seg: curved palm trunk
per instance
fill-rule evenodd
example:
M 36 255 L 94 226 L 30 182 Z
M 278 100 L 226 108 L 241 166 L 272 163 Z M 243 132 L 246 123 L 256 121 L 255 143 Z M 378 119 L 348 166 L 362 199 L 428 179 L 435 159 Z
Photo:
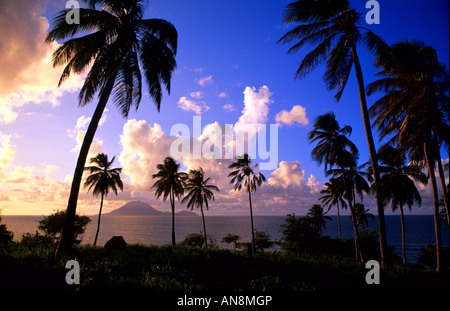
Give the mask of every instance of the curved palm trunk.
M 255 244 L 254 229 L 253 216 L 252 212 L 252 208 L 251 193 L 250 188 L 248 188 L 249 200 L 250 214 L 251 222 L 251 226 L 252 242 L 251 240 L 252 255 L 256 254 L 255 253 Z
M 56 250 L 55 257 L 58 258 L 62 255 L 70 252 L 74 241 L 75 219 L 79 190 L 88 153 L 96 132 L 99 123 L 114 85 L 115 75 L 111 75 L 101 95 L 97 106 L 90 122 L 81 147 L 76 166 L 71 187 L 66 214 L 66 219 L 63 228 L 60 241 Z
M 401 222 L 402 240 L 402 251 L 403 263 L 406 264 L 407 264 L 406 254 L 405 247 L 405 239 L 406 241 L 405 232 L 404 216 L 403 207 L 400 203 L 400 210 Z
M 424 143 L 424 151 L 431 183 L 433 193 L 434 213 L 435 232 L 436 242 L 436 272 L 440 273 L 441 269 L 441 232 L 440 228 L 439 207 L 439 203 L 436 180 L 434 170 L 432 163 L 434 163 L 433 159 L 431 155 L 428 147 L 426 143 Z
M 366 138 L 368 144 L 371 163 L 373 171 L 377 205 L 378 221 L 378 229 L 380 245 L 381 265 L 386 266 L 387 242 L 384 211 L 383 200 L 380 174 L 374 142 L 372 134 L 365 93 L 365 89 L 362 71 L 355 45 L 352 45 L 352 53 L 358 84 L 360 102 Z
M 98 220 L 97 229 L 93 245 L 96 246 L 100 228 L 101 217 L 103 202 L 104 198 L 104 194 L 102 192 L 101 197 L 101 202 L 99 212 Z
M 175 201 L 173 191 L 171 191 L 170 198 L 171 205 L 172 219 L 172 245 L 176 245 L 175 232 Z
M 207 236 L 206 232 L 205 219 L 203 209 L 201 206 L 201 212 L 203 224 L 204 236 L 205 246 L 206 250 L 208 248 L 207 241 Z

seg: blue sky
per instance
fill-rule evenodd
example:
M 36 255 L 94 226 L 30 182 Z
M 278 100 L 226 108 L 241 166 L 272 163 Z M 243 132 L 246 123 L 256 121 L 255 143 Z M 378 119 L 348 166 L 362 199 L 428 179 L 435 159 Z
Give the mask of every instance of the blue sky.
M 340 124 L 353 126 L 351 138 L 359 148 L 361 162 L 369 159 L 360 111 L 356 80 L 353 73 L 340 103 L 335 104 L 334 93 L 327 90 L 322 81 L 323 65 L 302 80 L 294 79 L 295 70 L 308 48 L 292 55 L 286 54 L 289 46 L 277 44 L 278 39 L 291 28 L 283 24 L 283 11 L 291 1 L 250 0 L 225 2 L 200 0 L 150 0 L 146 12 L 146 18 L 163 18 L 173 23 L 179 34 L 177 61 L 178 66 L 173 76 L 170 96 L 165 92 L 159 115 L 146 92 L 138 112 L 131 112 L 128 120 L 123 119 L 110 101 L 103 124 L 98 129 L 94 149 L 116 157 L 116 165 L 124 168 L 125 192 L 116 197 L 110 196 L 105 209 L 113 209 L 132 199 L 142 199 L 162 210 L 168 210 L 168 204 L 157 200 L 149 190 L 149 168 L 162 158 L 168 154 L 167 145 L 171 142 L 169 132 L 174 124 L 183 123 L 192 128 L 193 115 L 201 115 L 203 126 L 216 122 L 220 124 L 236 124 L 244 114 L 248 116 L 261 112 L 260 108 L 269 108 L 261 118 L 266 124 L 276 123 L 276 116 L 284 110 L 289 113 L 293 107 L 300 106 L 305 109 L 304 123 L 281 124 L 278 133 L 278 164 L 277 169 L 263 172 L 270 181 L 257 194 L 255 214 L 304 214 L 308 207 L 317 202 L 321 185 L 327 180 L 321 167 L 311 160 L 311 147 L 306 138 L 316 116 L 333 110 Z M 8 71 L 10 64 L 0 63 L 0 80 L 4 86 L 0 91 L 0 176 L 6 176 L 0 184 L 0 208 L 3 214 L 43 214 L 65 208 L 70 180 L 77 157 L 77 137 L 86 127 L 95 107 L 96 100 L 84 108 L 77 108 L 77 92 L 83 77 L 73 77 L 70 82 L 57 91 L 55 80 L 63 68 L 52 69 L 42 61 L 48 57 L 52 47 L 45 44 L 42 39 L 54 14 L 65 7 L 65 1 L 34 1 L 19 0 L 9 4 L 10 11 L 23 15 L 15 18 L 13 14 L 0 13 L 0 25 L 4 32 L 14 23 L 15 28 L 0 36 L 0 54 L 17 63 L 14 70 Z M 379 25 L 364 25 L 390 44 L 400 39 L 418 39 L 435 48 L 442 63 L 449 64 L 449 2 L 445 0 L 417 1 L 398 0 L 394 1 L 380 0 L 381 21 Z M 184 167 L 203 165 L 222 188 L 215 205 L 211 204 L 211 215 L 246 214 L 248 209 L 244 194 L 235 194 L 223 179 L 226 175 L 224 162 L 183 162 Z M 376 69 L 372 67 L 373 57 L 361 45 L 359 51 L 366 84 L 375 80 Z M 84 193 L 80 197 L 79 212 L 95 213 L 99 201 Z M 365 0 L 350 1 L 357 10 L 366 15 Z M 14 43 L 22 48 L 15 58 L 6 52 L 14 47 Z M 142 141 L 151 137 L 160 139 L 151 144 Z M 430 189 L 424 188 L 422 192 L 426 203 Z M 376 100 L 375 96 L 368 99 L 369 106 Z M 371 208 L 372 201 L 369 197 L 365 203 Z M 417 212 L 431 212 L 426 207 Z M 264 99 L 257 103 L 258 95 Z

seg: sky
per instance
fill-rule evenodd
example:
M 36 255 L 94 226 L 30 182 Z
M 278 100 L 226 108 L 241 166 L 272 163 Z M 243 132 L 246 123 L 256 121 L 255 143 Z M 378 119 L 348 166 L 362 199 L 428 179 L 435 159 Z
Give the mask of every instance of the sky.
M 360 164 L 369 160 L 354 72 L 351 76 L 340 103 L 336 104 L 333 91 L 328 91 L 323 82 L 324 66 L 320 66 L 303 80 L 295 79 L 295 71 L 309 47 L 294 54 L 287 54 L 289 46 L 276 43 L 292 27 L 283 23 L 283 12 L 291 1 L 277 0 L 214 1 L 208 0 L 149 0 L 144 18 L 160 18 L 170 21 L 178 30 L 177 68 L 173 74 L 170 94 L 164 93 L 159 114 L 144 87 L 143 98 L 138 111 L 132 111 L 126 120 L 109 101 L 89 153 L 89 158 L 101 152 L 115 158 L 114 167 L 123 167 L 124 190 L 117 195 L 109 194 L 102 210 L 107 213 L 131 200 L 142 200 L 163 211 L 170 211 L 169 203 L 158 200 L 150 188 L 154 182 L 150 176 L 156 172 L 156 165 L 169 155 L 177 134 L 170 131 L 181 126 L 190 133 L 178 133 L 194 140 L 193 135 L 204 141 L 216 137 L 213 131 L 224 130 L 226 125 L 267 124 L 266 150 L 270 153 L 269 160 L 260 153 L 253 163 L 259 162 L 267 181 L 253 196 L 254 215 L 303 215 L 318 199 L 327 178 L 322 169 L 311 158 L 312 145 L 308 143 L 307 136 L 317 116 L 333 110 L 341 126 L 350 125 L 353 129 L 351 138 L 360 150 Z M 97 102 L 96 98 L 85 107 L 78 107 L 77 95 L 83 82 L 83 75 L 73 75 L 58 89 L 57 84 L 63 68 L 51 66 L 51 55 L 61 42 L 46 44 L 44 40 L 56 12 L 65 8 L 66 1 L 1 0 L 0 18 L 0 212 L 4 215 L 44 215 L 66 208 L 72 177 L 81 143 Z M 366 0 L 352 0 L 353 7 L 362 14 L 362 25 L 377 34 L 390 44 L 402 39 L 419 39 L 436 49 L 440 62 L 449 65 L 449 2 L 445 0 L 380 0 L 380 24 L 365 24 Z M 179 161 L 183 170 L 200 167 L 220 190 L 206 215 L 248 215 L 248 193 L 234 191 L 228 177 L 230 159 L 206 159 L 203 154 L 201 159 L 186 158 Z M 99 199 L 81 187 L 77 213 L 90 215 L 98 213 Z M 377 69 L 373 67 L 373 57 L 360 45 L 358 50 L 366 84 L 376 80 Z M 419 186 L 423 201 L 421 209 L 414 205 L 412 213 L 431 214 L 432 199 L 430 186 Z M 375 214 L 375 200 L 367 195 L 363 202 Z M 368 106 L 376 102 L 377 96 L 368 97 Z M 269 140 L 269 135 L 276 135 L 276 145 Z M 177 201 L 177 211 L 187 208 Z M 448 162 L 448 154 L 442 153 L 443 160 Z M 277 133 L 269 126 L 277 125 Z M 196 127 L 204 130 L 194 134 Z M 374 129 L 375 141 L 378 135 Z

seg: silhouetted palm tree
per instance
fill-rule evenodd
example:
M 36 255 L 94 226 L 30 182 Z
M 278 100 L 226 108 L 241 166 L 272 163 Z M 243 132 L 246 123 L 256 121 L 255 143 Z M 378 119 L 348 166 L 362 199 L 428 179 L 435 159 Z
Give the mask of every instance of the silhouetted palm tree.
M 207 238 L 205 220 L 203 209 L 204 205 L 208 211 L 209 205 L 208 200 L 215 200 L 213 191 L 220 192 L 217 186 L 208 184 L 210 180 L 210 178 L 205 179 L 204 170 L 200 167 L 199 169 L 190 170 L 188 176 L 185 187 L 185 191 L 188 191 L 187 195 L 183 198 L 182 203 L 188 202 L 187 207 L 191 209 L 191 210 L 195 207 L 200 208 L 202 217 L 204 234 L 205 248 L 207 248 Z
M 363 75 L 357 51 L 357 44 L 363 41 L 370 51 L 375 52 L 385 50 L 387 45 L 374 33 L 359 25 L 361 14 L 352 9 L 348 0 L 299 0 L 288 5 L 284 17 L 285 24 L 295 24 L 295 28 L 287 32 L 278 42 L 289 43 L 293 41 L 298 41 L 289 49 L 289 53 L 293 53 L 306 46 L 316 45 L 314 49 L 305 56 L 296 72 L 296 77 L 303 78 L 320 64 L 326 61 L 326 70 L 324 76 L 324 81 L 330 90 L 337 89 L 336 100 L 340 100 L 353 67 L 354 68 L 358 84 L 358 88 L 363 121 L 372 166 L 374 167 L 374 177 L 376 189 L 381 189 L 381 184 L 375 147 L 372 134 L 365 93 Z M 376 195 L 379 227 L 381 262 L 385 265 L 385 255 L 387 251 L 387 245 L 382 192 L 377 191 Z
M 351 135 L 352 130 L 351 126 L 347 125 L 341 128 L 333 112 L 328 112 L 328 113 L 318 116 L 315 121 L 313 126 L 313 130 L 308 133 L 308 137 L 309 143 L 316 142 L 317 140 L 317 144 L 311 152 L 312 158 L 320 165 L 324 162 L 324 171 L 331 169 L 334 165 L 338 165 L 343 153 L 347 150 L 354 154 L 358 154 L 358 150 L 354 143 L 347 137 Z
M 67 23 L 65 18 L 70 9 L 60 11 L 54 18 L 52 28 L 47 35 L 46 42 L 64 41 L 53 54 L 53 66 L 65 66 L 58 85 L 61 85 L 73 73 L 81 74 L 90 68 L 79 94 L 79 106 L 83 106 L 94 99 L 94 95 L 98 92 L 98 103 L 89 125 L 82 144 L 74 173 L 68 204 L 66 222 L 56 254 L 58 256 L 63 252 L 69 251 L 73 243 L 74 223 L 80 184 L 89 149 L 95 135 L 98 125 L 111 93 L 114 93 L 114 103 L 124 117 L 127 117 L 131 107 L 138 108 L 142 97 L 142 78 L 141 69 L 148 86 L 148 91 L 159 112 L 162 95 L 162 84 L 169 92 L 172 73 L 176 66 L 175 56 L 177 48 L 177 31 L 171 23 L 160 19 L 143 19 L 145 0 L 116 1 L 112 0 L 90 1 L 90 8 L 79 8 L 80 23 Z M 95 9 L 95 3 L 101 4 L 101 9 Z
M 331 169 L 326 172 L 326 176 L 332 175 L 335 179 L 344 181 L 345 190 L 344 195 L 347 199 L 353 224 L 355 241 L 355 258 L 364 261 L 360 246 L 357 218 L 355 209 L 356 203 L 356 196 L 357 194 L 362 202 L 363 198 L 363 194 L 369 192 L 370 188 L 367 180 L 372 181 L 371 175 L 364 171 L 363 172 L 364 165 L 357 166 L 358 155 L 353 154 L 347 151 L 346 151 L 341 155 L 340 164 L 340 168 L 335 169 Z
M 385 53 L 379 53 L 374 64 L 382 70 L 379 74 L 382 78 L 368 85 L 367 90 L 368 96 L 378 91 L 383 91 L 387 93 L 373 105 L 370 110 L 371 115 L 376 117 L 375 123 L 380 131 L 380 140 L 387 136 L 391 137 L 390 143 L 399 147 L 404 152 L 409 153 L 411 159 L 417 161 L 426 160 L 433 195 L 437 261 L 437 271 L 441 270 L 441 241 L 438 192 L 435 175 L 435 161 L 439 155 L 438 150 L 446 134 L 448 139 L 448 125 L 445 120 L 448 115 L 448 97 L 441 91 L 449 86 L 443 86 L 442 77 L 448 74 L 444 66 L 439 63 L 436 52 L 433 48 L 420 41 L 412 41 L 400 41 L 392 45 L 391 49 Z M 446 210 L 448 214 L 448 204 Z
M 120 174 L 123 168 L 111 168 L 115 158 L 114 156 L 109 162 L 107 154 L 102 153 L 90 159 L 89 163 L 94 165 L 86 167 L 84 170 L 90 173 L 85 182 L 84 187 L 88 187 L 88 193 L 93 187 L 93 195 L 96 197 L 101 194 L 101 200 L 98 219 L 97 229 L 93 245 L 97 245 L 97 239 L 99 234 L 103 201 L 111 189 L 117 196 L 117 187 L 123 192 L 123 183 L 120 177 Z
M 265 176 L 261 172 L 256 172 L 257 164 L 255 166 L 251 166 L 251 160 L 248 155 L 249 154 L 244 154 L 244 156 L 238 159 L 233 163 L 229 167 L 229 169 L 235 169 L 227 176 L 232 178 L 229 183 L 234 184 L 234 189 L 239 191 L 244 187 L 248 191 L 249 199 L 250 216 L 251 220 L 252 242 L 252 255 L 255 251 L 255 240 L 253 219 L 252 206 L 251 196 L 251 192 L 256 192 L 257 188 L 261 186 L 266 180 Z
M 403 206 L 407 206 L 411 210 L 412 205 L 416 202 L 421 205 L 422 199 L 414 181 L 427 185 L 428 179 L 419 166 L 413 163 L 407 164 L 406 156 L 404 152 L 389 145 L 383 145 L 379 151 L 379 158 L 382 165 L 380 168 L 382 172 L 382 185 L 385 196 L 385 205 L 391 203 L 392 211 L 400 210 L 402 237 L 402 251 L 403 263 L 407 263 L 405 248 L 405 227 Z
M 363 230 L 364 232 L 368 227 L 369 219 L 374 219 L 374 214 L 370 213 L 369 209 L 365 209 L 365 208 L 364 204 L 360 203 L 356 203 L 355 206 L 355 214 L 356 222 L 357 226 Z
M 318 204 L 314 204 L 308 211 L 306 215 L 311 225 L 320 235 L 321 237 L 323 229 L 324 230 L 326 230 L 327 226 L 327 220 L 332 220 L 330 216 L 326 216 L 326 211 L 325 213 L 322 206 Z
M 325 194 L 318 199 L 322 202 L 324 207 L 328 206 L 327 213 L 331 208 L 332 206 L 336 206 L 337 211 L 338 229 L 339 239 L 341 239 L 341 230 L 340 215 L 339 208 L 345 209 L 347 208 L 347 204 L 344 199 L 345 188 L 343 182 L 335 178 L 331 178 L 329 181 L 324 183 L 325 189 L 321 190 L 320 194 Z
M 324 163 L 326 172 L 335 166 L 340 168 L 342 172 L 345 171 L 345 166 L 349 164 L 347 158 L 358 153 L 357 149 L 353 142 L 347 137 L 351 134 L 352 128 L 348 125 L 341 128 L 333 113 L 330 112 L 323 115 L 318 116 L 315 121 L 313 126 L 313 130 L 309 132 L 308 137 L 310 143 L 317 141 L 317 145 L 312 151 L 311 156 L 319 165 Z M 346 189 L 350 189 L 350 182 L 347 182 L 347 177 L 345 173 L 335 180 L 339 181 L 343 184 L 339 187 L 340 195 L 346 197 L 349 203 L 350 210 L 353 211 L 352 197 L 350 191 L 346 191 Z M 357 228 L 355 228 L 355 249 L 356 257 L 358 257 L 358 235 Z
M 180 164 L 175 161 L 172 157 L 166 157 L 163 164 L 157 164 L 158 173 L 152 175 L 153 179 L 158 179 L 151 188 L 155 189 L 155 195 L 159 198 L 163 195 L 163 201 L 166 201 L 168 197 L 171 205 L 172 219 L 172 245 L 176 245 L 175 238 L 175 199 L 180 199 L 184 193 L 185 183 L 186 178 L 187 180 L 187 174 L 183 172 L 179 172 Z

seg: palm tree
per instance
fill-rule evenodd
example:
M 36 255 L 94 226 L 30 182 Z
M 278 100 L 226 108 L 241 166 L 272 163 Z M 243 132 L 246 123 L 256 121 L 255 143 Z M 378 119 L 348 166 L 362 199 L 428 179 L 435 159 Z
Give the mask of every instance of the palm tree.
M 175 199 L 180 199 L 184 193 L 185 183 L 186 178 L 187 180 L 187 174 L 183 172 L 179 172 L 180 164 L 175 161 L 172 157 L 166 157 L 163 164 L 157 164 L 158 173 L 152 175 L 152 177 L 158 179 L 151 188 L 155 188 L 155 195 L 159 198 L 163 195 L 163 201 L 165 201 L 169 198 L 171 207 L 172 217 L 172 245 L 176 245 L 175 238 Z
M 336 206 L 337 211 L 338 229 L 339 239 L 341 239 L 341 230 L 340 215 L 339 210 L 340 208 L 345 209 L 347 208 L 347 204 L 343 197 L 345 192 L 345 188 L 343 183 L 339 180 L 335 178 L 331 178 L 329 181 L 324 183 L 325 189 L 321 190 L 320 194 L 325 194 L 318 199 L 322 202 L 324 207 L 328 206 L 326 213 L 330 210 L 332 206 Z
M 356 223 L 358 227 L 362 229 L 364 231 L 368 228 L 369 218 L 373 220 L 375 216 L 371 213 L 370 213 L 369 209 L 365 209 L 365 208 L 364 204 L 360 203 L 356 203 L 354 208 L 355 212 Z
M 333 112 L 329 112 L 325 114 L 318 116 L 315 121 L 313 126 L 313 130 L 308 133 L 309 144 L 318 140 L 316 147 L 313 149 L 311 154 L 313 159 L 320 165 L 324 162 L 324 172 L 336 165 L 338 165 L 343 153 L 347 150 L 354 154 L 358 154 L 358 150 L 354 143 L 347 137 L 351 135 L 352 130 L 351 126 L 347 125 L 341 128 Z
M 232 178 L 229 183 L 234 184 L 234 190 L 242 191 L 241 190 L 243 186 L 247 190 L 249 197 L 249 203 L 251 223 L 252 243 L 252 255 L 255 251 L 255 240 L 253 219 L 252 206 L 251 196 L 251 192 L 256 192 L 257 188 L 261 186 L 266 180 L 265 176 L 261 172 L 256 172 L 257 164 L 255 166 L 251 166 L 251 160 L 248 155 L 249 154 L 244 154 L 244 156 L 240 157 L 227 168 L 231 169 L 235 169 L 227 176 Z
M 428 179 L 419 166 L 413 163 L 407 164 L 407 161 L 405 153 L 398 149 L 386 144 L 379 149 L 379 158 L 382 164 L 380 168 L 382 171 L 382 185 L 385 196 L 385 205 L 391 202 L 392 211 L 400 210 L 402 237 L 402 250 L 403 264 L 407 263 L 405 248 L 405 227 L 403 207 L 405 205 L 411 210 L 412 205 L 416 202 L 421 205 L 422 200 L 419 192 L 416 186 L 415 181 L 419 182 L 427 185 Z
M 81 147 L 74 174 L 68 203 L 66 221 L 56 255 L 70 251 L 73 242 L 74 230 L 74 219 L 82 176 L 88 153 L 100 120 L 111 93 L 114 92 L 114 103 L 124 117 L 128 116 L 131 107 L 138 108 L 142 97 L 142 79 L 141 68 L 148 87 L 149 93 L 159 112 L 162 95 L 162 84 L 169 92 L 172 73 L 176 66 L 175 56 L 177 49 L 177 31 L 171 23 L 160 19 L 143 19 L 145 4 L 145 0 L 116 1 L 112 0 L 89 0 L 90 8 L 79 8 L 80 23 L 67 23 L 65 18 L 70 9 L 60 11 L 54 18 L 53 25 L 46 38 L 47 44 L 56 40 L 64 41 L 53 54 L 53 66 L 65 65 L 58 87 L 74 73 L 82 73 L 90 68 L 79 94 L 79 106 L 84 106 L 94 99 L 94 94 L 98 93 L 98 103 L 90 122 Z M 102 5 L 100 9 L 95 9 L 95 3 Z
M 107 154 L 101 153 L 96 156 L 91 158 L 89 162 L 94 165 L 86 167 L 84 170 L 90 173 L 85 182 L 84 187 L 89 187 L 88 192 L 93 188 L 93 195 L 96 197 L 101 194 L 101 200 L 98 219 L 97 229 L 93 245 L 96 246 L 100 227 L 102 208 L 104 199 L 108 194 L 111 189 L 117 196 L 117 187 L 123 192 L 123 183 L 120 177 L 120 174 L 123 168 L 111 168 L 115 158 L 114 156 L 109 162 Z
M 182 203 L 188 202 L 187 207 L 191 209 L 191 210 L 195 207 L 200 208 L 202 217 L 204 234 L 205 248 L 207 248 L 207 236 L 206 232 L 205 219 L 203 209 L 204 204 L 208 211 L 209 205 L 208 200 L 215 200 L 213 191 L 220 192 L 217 186 L 208 184 L 210 178 L 205 179 L 205 175 L 203 170 L 201 167 L 198 169 L 190 170 L 188 176 L 187 183 L 186 181 L 185 191 L 188 191 L 188 194 L 183 198 Z
M 358 150 L 352 141 L 347 136 L 351 135 L 352 130 L 351 126 L 345 126 L 341 128 L 332 111 L 323 115 L 318 116 L 315 121 L 313 126 L 313 130 L 309 132 L 308 139 L 310 143 L 318 141 L 316 146 L 311 153 L 313 159 L 320 165 L 324 162 L 324 170 L 326 172 L 334 166 L 339 167 L 343 172 L 348 161 L 346 159 L 349 154 L 357 154 Z M 336 190 L 339 189 L 336 195 L 342 197 L 346 191 L 348 184 L 345 173 L 338 179 L 334 179 L 343 183 L 340 187 L 336 185 Z M 355 232 L 355 248 L 356 254 L 358 254 L 357 250 L 357 229 Z M 352 203 L 349 201 L 350 210 L 352 210 Z M 351 198 L 347 196 L 348 201 Z
M 364 261 L 359 242 L 359 236 L 357 218 L 355 207 L 356 207 L 356 196 L 357 194 L 362 202 L 363 198 L 363 194 L 369 192 L 370 188 L 367 180 L 372 181 L 371 175 L 361 169 L 365 167 L 365 165 L 357 166 L 358 155 L 353 154 L 348 151 L 344 151 L 339 160 L 339 168 L 326 171 L 326 176 L 331 176 L 337 180 L 342 180 L 344 185 L 344 195 L 347 200 L 351 215 L 352 222 L 353 222 L 355 246 L 355 258 Z
M 388 53 L 379 53 L 374 64 L 382 70 L 379 74 L 382 78 L 368 85 L 367 90 L 368 96 L 378 91 L 383 91 L 387 93 L 373 105 L 370 110 L 371 115 L 375 117 L 375 123 L 380 131 L 380 140 L 387 136 L 391 137 L 390 144 L 398 146 L 404 152 L 409 153 L 411 160 L 418 161 L 425 159 L 427 166 L 433 195 L 437 261 L 437 271 L 441 271 L 441 240 L 439 210 L 439 202 L 437 186 L 435 175 L 435 161 L 442 141 L 448 131 L 445 108 L 448 107 L 448 96 L 442 93 L 442 84 L 440 80 L 446 71 L 444 66 L 439 63 L 436 52 L 433 48 L 420 41 L 400 41 L 392 45 Z M 448 204 L 445 209 L 448 215 Z
M 314 204 L 308 211 L 309 212 L 305 215 L 307 216 L 310 223 L 314 230 L 316 230 L 321 236 L 322 234 L 322 230 L 326 230 L 327 225 L 327 221 L 325 220 L 332 220 L 331 217 L 327 216 L 326 215 L 322 206 L 318 204 Z
M 296 72 L 296 77 L 303 78 L 320 64 L 326 61 L 326 70 L 324 76 L 325 83 L 330 90 L 337 89 L 336 100 L 339 102 L 343 93 L 353 67 L 354 67 L 358 84 L 359 97 L 366 138 L 368 145 L 371 163 L 374 169 L 374 179 L 376 190 L 381 189 L 380 175 L 371 128 L 364 88 L 365 88 L 362 71 L 357 51 L 357 44 L 362 41 L 371 52 L 379 52 L 386 49 L 387 45 L 371 31 L 359 26 L 360 14 L 351 8 L 348 0 L 299 0 L 288 5 L 284 17 L 285 24 L 296 24 L 295 28 L 287 32 L 278 42 L 287 43 L 297 40 L 299 41 L 289 49 L 289 53 L 294 53 L 306 45 L 317 44 L 315 48 L 304 57 Z M 379 228 L 381 263 L 385 266 L 385 256 L 387 252 L 387 244 L 384 213 L 382 192 L 377 190 L 376 194 Z

